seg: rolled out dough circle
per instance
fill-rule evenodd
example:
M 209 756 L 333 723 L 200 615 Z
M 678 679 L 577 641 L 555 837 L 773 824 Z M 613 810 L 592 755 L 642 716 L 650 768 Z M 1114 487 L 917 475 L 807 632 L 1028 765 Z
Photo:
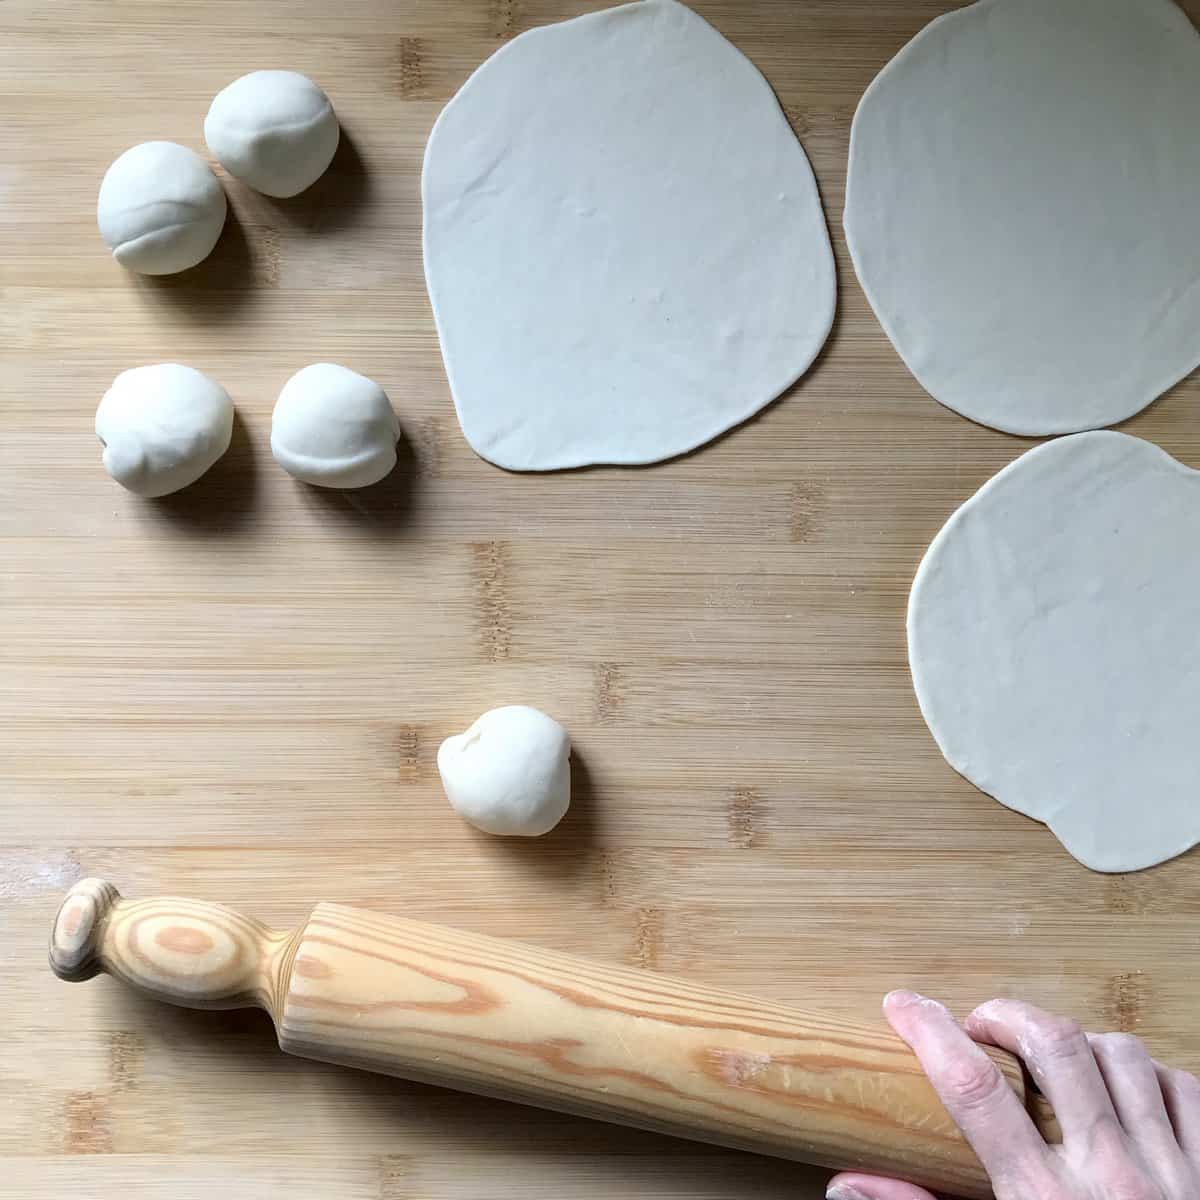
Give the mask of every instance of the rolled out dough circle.
M 439 117 L 428 143 L 423 174 L 425 269 L 450 384 L 464 434 L 478 455 L 514 470 L 547 470 L 595 463 L 636 464 L 660 460 L 694 448 L 751 416 L 804 374 L 825 340 L 833 319 L 836 284 L 829 236 L 811 168 L 766 81 L 748 60 L 704 20 L 674 0 L 646 0 L 523 33 L 477 69 Z
M 920 384 L 941 403 L 978 422 L 1017 434 L 1038 435 L 1099 428 L 1132 416 L 1192 370 L 1200 356 L 1200 35 L 1172 0 L 982 0 L 937 18 L 890 62 L 863 95 L 852 126 L 845 227 L 856 272 L 884 329 Z
M 948 761 L 961 774 L 1005 805 L 1048 824 L 1070 853 L 1091 869 L 1112 872 L 1141 869 L 1180 854 L 1200 840 L 1200 553 L 1200 476 L 1151 443 L 1116 432 L 1090 432 L 1050 442 L 1028 452 L 1000 472 L 956 512 L 931 544 L 917 572 L 908 609 L 908 655 L 922 713 Z

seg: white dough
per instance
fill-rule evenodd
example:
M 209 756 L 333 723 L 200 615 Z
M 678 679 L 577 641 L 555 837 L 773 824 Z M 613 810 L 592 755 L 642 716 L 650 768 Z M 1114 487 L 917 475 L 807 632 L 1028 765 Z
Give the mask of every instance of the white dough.
M 300 370 L 287 381 L 280 393 L 272 415 L 271 446 L 274 457 L 287 472 L 306 483 L 324 487 L 348 489 L 368 486 L 385 478 L 396 465 L 400 426 L 386 393 L 377 383 L 341 365 L 317 362 Z
M 1141 869 L 1181 853 L 1200 840 L 1200 637 L 1200 473 L 1187 469 L 1153 444 L 1115 432 L 1093 432 L 1057 440 L 1031 450 L 999 473 L 955 513 L 928 549 L 912 588 L 908 617 L 909 656 L 920 708 L 947 760 L 963 775 L 1007 806 L 1047 823 L 1073 856 L 1097 871 Z
M 937 18 L 893 59 L 863 95 L 853 125 L 844 223 L 856 271 L 882 326 L 917 379 L 937 400 L 973 420 L 1013 433 L 1037 435 L 1103 427 L 1138 412 L 1200 363 L 1200 41 L 1186 15 L 1170 0 L 982 0 Z
M 486 712 L 465 733 L 447 738 L 438 750 L 438 767 L 446 794 L 454 810 L 471 824 L 488 833 L 509 836 L 539 836 L 552 830 L 567 812 L 570 800 L 570 743 L 566 731 L 550 717 L 532 707 L 506 706 Z
M 261 193 L 278 198 L 290 198 L 310 187 L 328 168 L 339 142 L 339 125 L 331 103 L 323 90 L 301 73 L 281 70 L 259 70 L 238 78 L 215 96 L 204 122 L 204 136 L 211 153 L 229 173 Z
M 202 261 L 215 246 L 224 224 L 227 208 L 225 193 L 208 164 L 193 151 L 171 142 L 155 141 L 138 144 L 120 155 L 109 167 L 101 183 L 97 205 L 97 221 L 101 235 L 119 264 L 131 270 L 150 275 L 168 274 L 184 270 Z
M 130 491 L 147 498 L 165 496 L 191 484 L 209 470 L 230 446 L 234 407 L 224 388 L 194 368 L 170 362 L 135 368 L 119 374 L 100 402 L 95 419 L 96 434 L 104 445 L 103 464 L 110 476 Z
M 423 174 L 425 270 L 454 401 L 467 442 L 486 460 L 514 470 L 546 470 L 594 463 L 639 464 L 668 458 L 698 446 L 751 416 L 793 383 L 811 364 L 832 326 L 836 284 L 829 238 L 812 171 L 769 86 L 752 64 L 704 20 L 674 0 L 647 0 L 522 33 L 484 62 L 442 112 L 428 141 Z

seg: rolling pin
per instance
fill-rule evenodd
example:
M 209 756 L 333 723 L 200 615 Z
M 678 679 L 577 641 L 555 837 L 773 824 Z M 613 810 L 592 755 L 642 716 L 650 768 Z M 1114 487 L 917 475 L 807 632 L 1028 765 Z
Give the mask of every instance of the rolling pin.
M 189 1008 L 220 1009 L 259 1006 L 271 1015 L 283 1050 L 297 1055 L 817 1165 L 890 1174 L 971 1200 L 991 1197 L 987 1176 L 903 1042 L 886 1029 L 747 998 L 634 969 L 599 964 L 529 946 L 334 904 L 319 903 L 298 931 L 278 932 L 219 904 L 176 898 L 125 900 L 108 882 L 88 878 L 72 887 L 58 911 L 50 942 L 50 965 L 59 978 L 79 982 L 102 971 L 159 1000 Z M 1018 1060 L 998 1051 L 993 1056 L 1050 1140 L 1056 1140 L 1052 1115 L 1030 1095 Z

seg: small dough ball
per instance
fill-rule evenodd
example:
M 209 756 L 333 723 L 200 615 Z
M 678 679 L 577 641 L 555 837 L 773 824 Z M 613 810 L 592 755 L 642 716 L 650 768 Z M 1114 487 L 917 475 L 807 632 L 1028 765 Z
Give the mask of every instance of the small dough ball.
M 214 98 L 204 123 L 204 136 L 211 153 L 229 173 L 261 193 L 278 198 L 291 198 L 311 186 L 328 168 L 339 142 L 339 125 L 331 103 L 323 90 L 301 73 L 279 70 L 259 70 L 236 79 Z
M 106 171 L 98 194 L 97 219 L 100 233 L 119 265 L 143 274 L 160 275 L 181 271 L 200 263 L 214 248 L 225 222 L 227 206 L 224 190 L 208 164 L 192 150 L 172 142 L 156 141 L 136 145 L 117 158 Z
M 198 480 L 228 449 L 232 435 L 233 405 L 224 388 L 194 368 L 170 362 L 135 368 L 119 374 L 102 399 L 96 413 L 96 433 L 104 445 L 103 462 L 109 475 L 127 489 L 146 498 L 166 496 Z
M 275 459 L 291 476 L 316 486 L 347 489 L 368 486 L 385 478 L 397 464 L 396 444 L 400 434 L 400 425 L 384 390 L 371 380 L 338 364 L 316 363 L 299 370 L 284 386 L 275 405 L 272 420 L 271 445 Z
M 552 830 L 567 812 L 570 801 L 570 740 L 564 728 L 534 707 L 507 706 L 486 712 L 465 733 L 445 739 L 438 752 L 438 767 L 446 794 L 454 810 L 471 824 L 488 833 L 506 836 L 539 836 Z

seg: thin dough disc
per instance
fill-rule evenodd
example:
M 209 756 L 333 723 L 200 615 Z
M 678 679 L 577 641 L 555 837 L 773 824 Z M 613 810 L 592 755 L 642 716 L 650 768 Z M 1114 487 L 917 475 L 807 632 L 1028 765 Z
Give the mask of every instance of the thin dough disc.
M 828 233 L 811 169 L 769 86 L 753 65 L 705 21 L 674 0 L 647 0 L 521 34 L 484 63 L 443 111 L 429 139 L 423 174 L 425 268 L 448 374 L 464 435 L 479 455 L 510 470 L 544 470 L 598 463 L 635 464 L 661 460 L 694 448 L 751 416 L 795 381 L 815 358 L 832 324 L 836 283 Z
M 1200 639 L 1200 473 L 1186 468 L 1153 444 L 1115 432 L 1092 432 L 1054 441 L 1030 451 L 999 473 L 954 514 L 927 551 L 911 592 L 908 617 L 909 657 L 920 707 L 942 751 L 955 769 L 1007 806 L 1047 823 L 1070 853 L 1091 869 L 1114 872 L 1141 869 L 1181 853 L 1200 840 Z
M 845 226 L 857 274 L 883 327 L 916 378 L 938 401 L 974 420 L 1015 434 L 1038 435 L 1102 427 L 1132 416 L 1200 363 L 1200 36 L 1171 0 L 980 0 L 935 20 L 897 55 L 865 92 L 853 122 Z

